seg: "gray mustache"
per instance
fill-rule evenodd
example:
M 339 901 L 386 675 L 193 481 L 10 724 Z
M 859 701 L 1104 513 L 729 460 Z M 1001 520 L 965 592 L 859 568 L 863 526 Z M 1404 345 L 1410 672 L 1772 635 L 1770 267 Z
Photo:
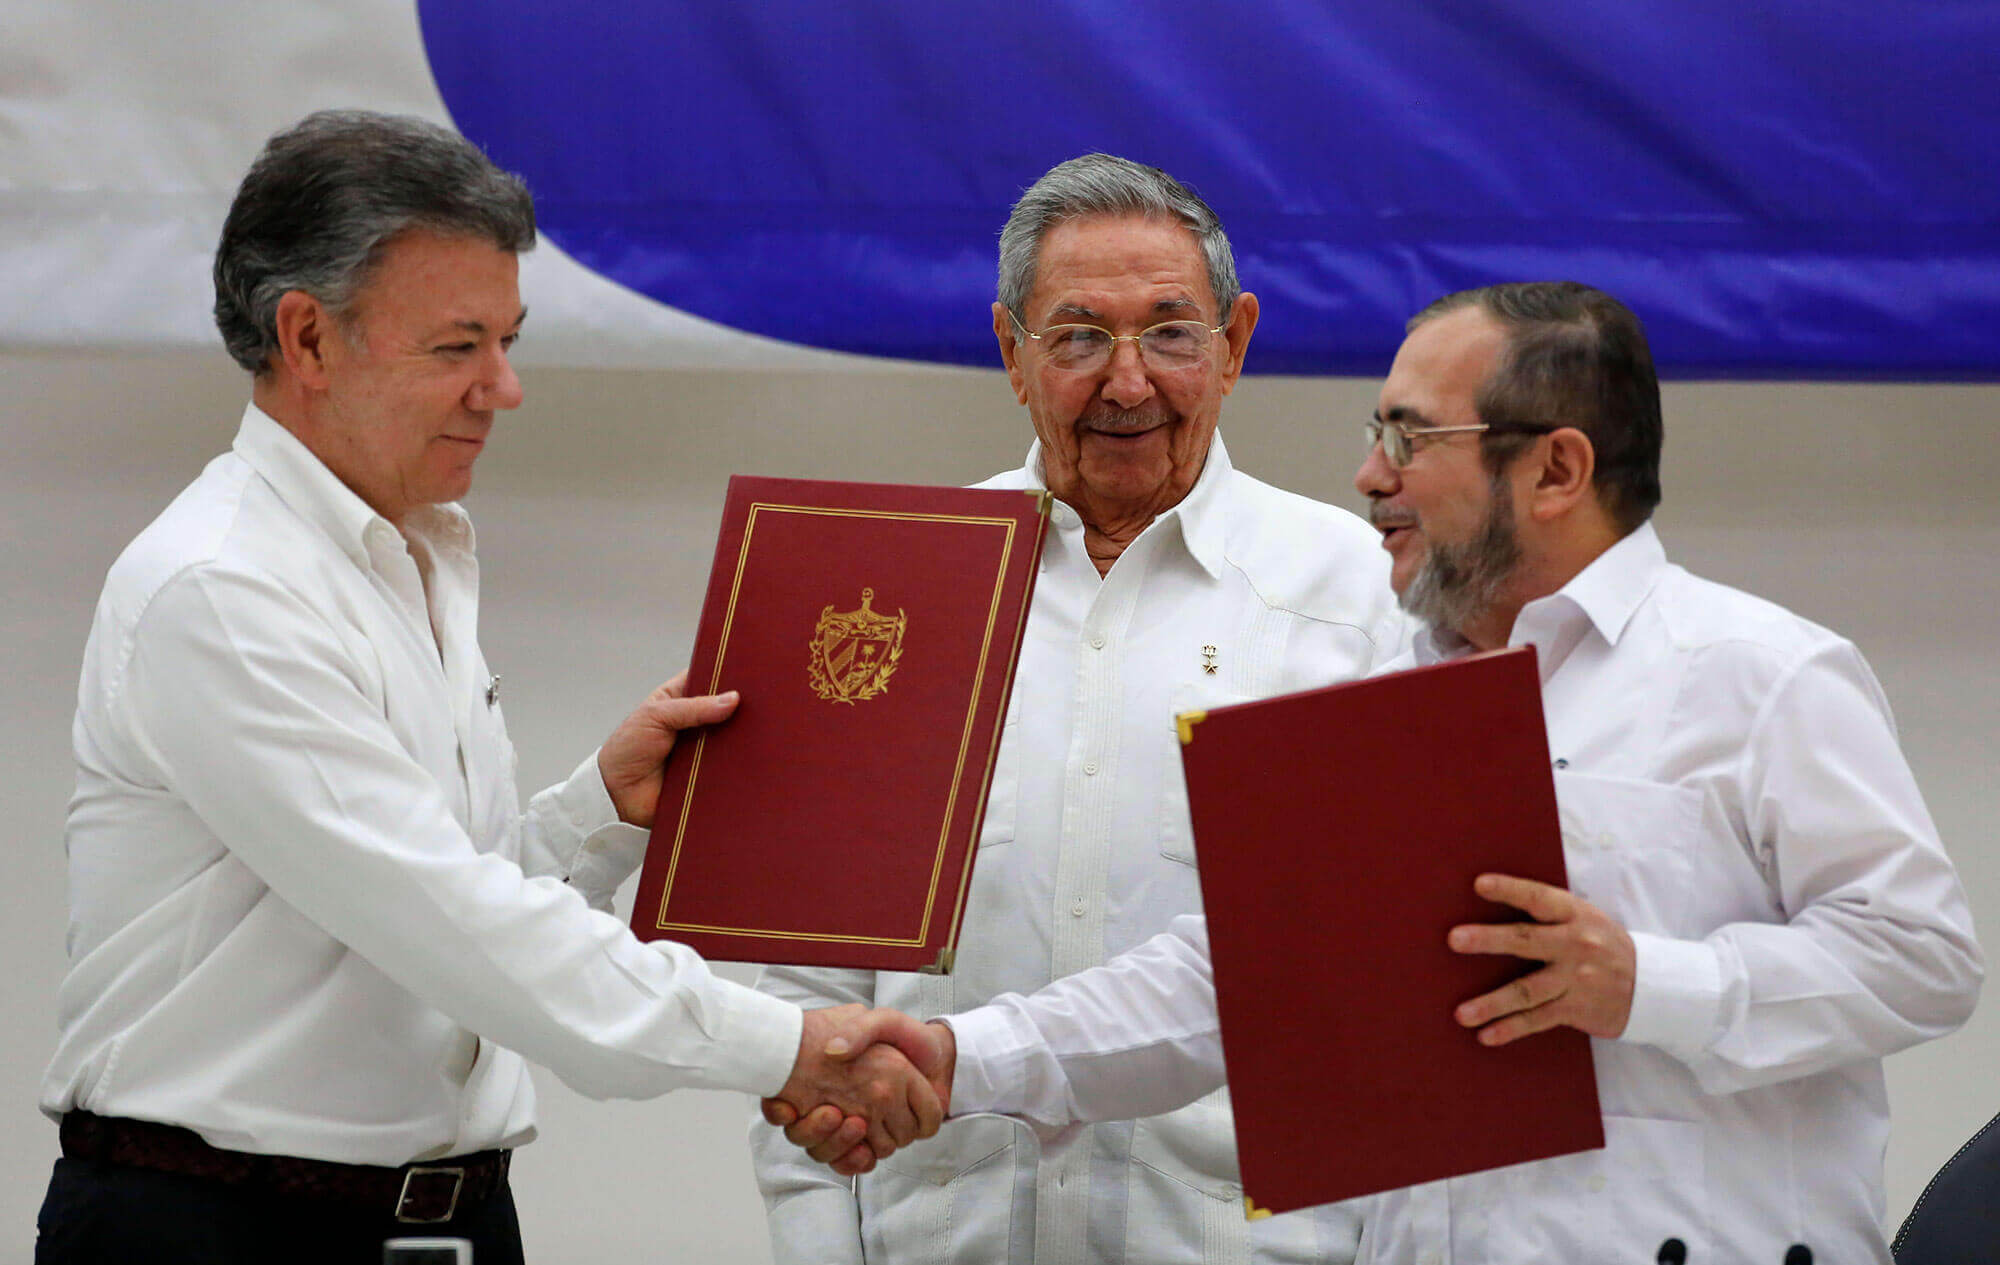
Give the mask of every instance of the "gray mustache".
M 1413 527 L 1417 525 L 1418 519 L 1415 513 L 1405 508 L 1392 508 L 1385 506 L 1381 501 L 1370 502 L 1368 513 L 1369 523 L 1378 529 Z
M 1086 409 L 1079 419 L 1084 426 L 1110 431 L 1142 431 L 1173 421 L 1176 416 L 1172 410 L 1154 401 L 1129 410 L 1112 407 L 1096 406 Z

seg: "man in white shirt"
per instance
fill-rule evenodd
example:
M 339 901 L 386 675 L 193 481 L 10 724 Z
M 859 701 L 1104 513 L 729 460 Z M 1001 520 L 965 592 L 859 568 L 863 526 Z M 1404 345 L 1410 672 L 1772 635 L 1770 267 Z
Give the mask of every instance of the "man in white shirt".
M 1199 906 L 1199 885 L 1172 720 L 1177 711 L 1316 686 L 1363 674 L 1402 649 L 1407 623 L 1395 608 L 1374 534 L 1354 515 L 1268 486 L 1234 469 L 1216 427 L 1224 398 L 1236 384 L 1259 312 L 1254 295 L 1240 292 L 1227 238 L 1212 209 L 1167 173 L 1098 153 L 1058 165 L 1022 194 L 1002 233 L 993 329 L 1017 399 L 1026 406 L 1036 439 L 1023 466 L 981 486 L 1049 489 L 1056 499 L 991 790 L 960 944 L 951 976 L 769 968 L 760 986 L 800 1003 L 858 1002 L 932 1014 L 978 1005 L 998 993 L 1029 991 L 1137 945 Z M 1158 1118 L 1085 1130 L 1050 1144 L 1006 1120 L 977 1120 L 900 1151 L 853 1189 L 757 1123 L 751 1136 L 777 1258 L 786 1265 L 844 1262 L 1297 1262 L 1345 1259 L 1357 1226 L 1349 1208 L 1246 1228 L 1241 1215 L 1227 1100 L 1219 1094 Z
M 1529 913 L 1528 923 L 1452 928 L 1450 947 L 1540 964 L 1511 985 L 1459 1005 L 1454 1018 L 1494 1046 L 1564 1024 L 1592 1035 L 1608 1144 L 1601 1150 L 1390 1192 L 1368 1203 L 1359 1258 L 1373 1262 L 1521 1263 L 1550 1261 L 1887 1262 L 1881 1165 L 1888 1124 L 1881 1058 L 1956 1028 L 1972 1010 L 1984 969 L 1962 890 L 1899 749 L 1885 698 L 1851 643 L 1769 603 L 1694 577 L 1668 562 L 1648 518 L 1658 499 L 1658 389 L 1638 319 L 1610 296 L 1572 283 L 1534 283 L 1453 294 L 1419 313 L 1384 385 L 1357 487 L 1370 497 L 1401 603 L 1427 623 L 1404 667 L 1511 644 L 1537 647 L 1571 890 L 1485 874 L 1475 890 Z M 1157 1111 L 1210 1089 L 1223 1077 L 1203 923 L 1193 918 L 1109 966 L 935 1025 L 942 1057 L 956 1050 L 952 1111 L 1011 1111 L 1050 1126 Z M 831 1156 L 848 1141 L 826 1112 L 793 1126 L 794 1137 Z M 1432 762 L 1478 758 L 1473 735 L 1464 750 L 1411 753 Z M 1326 1126 L 1338 1138 L 1337 1097 Z
M 522 1259 L 506 1172 L 509 1150 L 535 1134 L 527 1056 L 594 1096 L 643 1097 L 685 1086 L 836 1096 L 893 1146 L 936 1128 L 937 1096 L 893 1049 L 863 1046 L 908 1024 L 856 1009 L 812 1013 L 713 976 L 684 946 L 639 943 L 608 910 L 612 887 L 635 865 L 676 730 L 726 718 L 734 697 L 682 698 L 678 680 L 648 698 L 569 779 L 520 809 L 497 689 L 476 644 L 477 573 L 470 522 L 457 506 L 498 413 L 522 401 L 507 355 L 522 322 L 516 258 L 536 236 L 528 191 L 456 134 L 413 119 L 328 111 L 272 138 L 237 192 L 216 255 L 217 322 L 232 355 L 255 379 L 238 438 L 122 555 L 108 575 L 86 650 L 73 736 L 79 778 L 67 825 L 71 915 L 58 1044 L 42 1089 L 42 1110 L 60 1121 L 63 1147 L 40 1218 L 38 1262 L 378 1261 L 385 1237 L 433 1232 L 472 1239 L 482 1265 Z

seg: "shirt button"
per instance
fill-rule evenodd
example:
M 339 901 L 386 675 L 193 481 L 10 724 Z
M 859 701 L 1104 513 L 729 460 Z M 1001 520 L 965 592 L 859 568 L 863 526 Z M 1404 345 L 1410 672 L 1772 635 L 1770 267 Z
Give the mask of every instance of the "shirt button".
M 1588 1180 L 1587 1185 L 1591 1193 L 1602 1193 L 1606 1187 L 1606 1178 L 1601 1174 L 1593 1174 Z
M 1071 906 L 1070 911 L 1073 917 L 1083 917 L 1087 912 L 1088 907 L 1086 898 L 1078 898 Z
M 1082 770 L 1086 776 L 1094 776 L 1098 771 L 1098 765 L 1094 762 L 1088 762 L 1083 765 Z
M 1106 643 L 1106 638 L 1101 635 L 1093 635 L 1089 641 L 1090 648 L 1102 650 Z

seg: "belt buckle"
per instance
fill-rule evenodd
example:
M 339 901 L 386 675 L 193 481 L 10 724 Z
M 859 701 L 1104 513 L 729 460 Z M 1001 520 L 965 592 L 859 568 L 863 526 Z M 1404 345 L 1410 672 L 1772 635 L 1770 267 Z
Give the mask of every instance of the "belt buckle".
M 454 1213 L 465 1181 L 466 1171 L 463 1167 L 449 1166 L 413 1166 L 407 1169 L 396 1207 L 395 1218 L 398 1222 L 409 1224 L 433 1224 L 450 1220 Z M 414 1199 L 422 1199 L 421 1192 L 413 1195 L 411 1182 L 420 1177 L 449 1176 L 453 1183 L 444 1212 L 436 1216 L 414 1215 L 407 1211 Z

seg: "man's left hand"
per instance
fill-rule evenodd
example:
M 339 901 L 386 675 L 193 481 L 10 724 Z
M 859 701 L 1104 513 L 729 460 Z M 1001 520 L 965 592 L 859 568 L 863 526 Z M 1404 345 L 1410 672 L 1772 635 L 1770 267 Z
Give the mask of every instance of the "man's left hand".
M 664 780 L 664 765 L 680 730 L 721 722 L 732 714 L 739 700 L 735 690 L 716 695 L 685 697 L 687 674 L 683 672 L 656 689 L 608 738 L 598 753 L 598 768 L 621 821 L 647 829 L 651 826 Z
M 1615 1038 L 1625 1030 L 1631 1008 L 1635 975 L 1635 948 L 1629 933 L 1604 911 L 1563 888 L 1517 877 L 1486 873 L 1475 880 L 1475 892 L 1482 898 L 1524 910 L 1534 921 L 1503 924 L 1470 924 L 1453 927 L 1448 936 L 1449 947 L 1459 953 L 1508 955 L 1542 963 L 1542 968 L 1487 994 L 1462 1003 L 1453 1014 L 1463 1026 L 1479 1029 L 1479 1041 L 1495 1047 L 1562 1024 L 1596 1037 Z

